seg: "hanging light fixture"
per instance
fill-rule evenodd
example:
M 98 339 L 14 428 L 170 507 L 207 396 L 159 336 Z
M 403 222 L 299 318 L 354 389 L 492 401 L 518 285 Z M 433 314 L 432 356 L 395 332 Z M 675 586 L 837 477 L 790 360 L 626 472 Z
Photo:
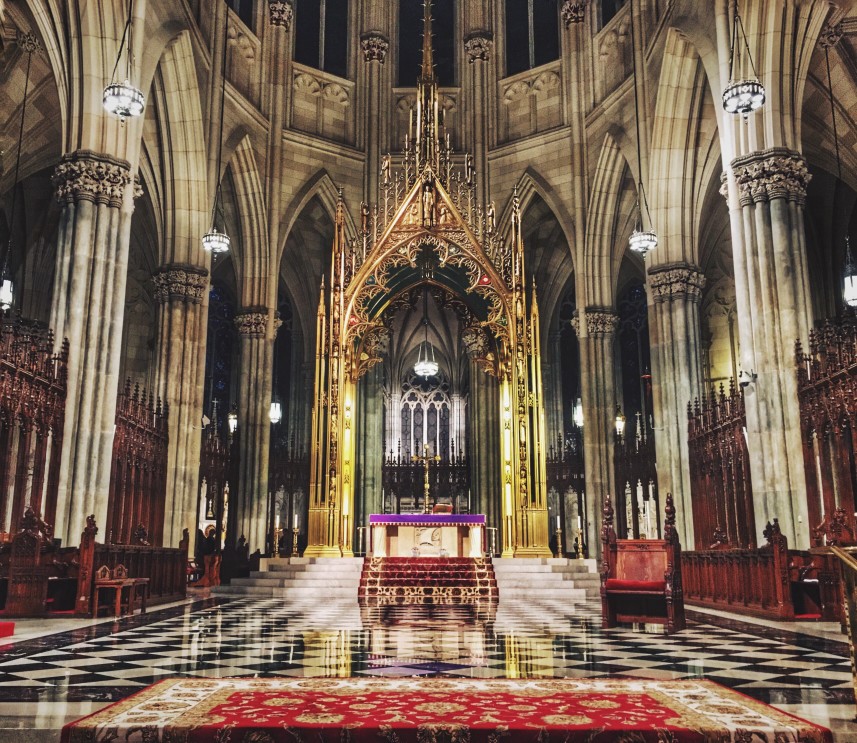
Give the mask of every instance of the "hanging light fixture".
M 582 401 L 580 397 L 578 397 L 574 405 L 573 412 L 573 419 L 574 423 L 578 428 L 582 428 L 584 424 L 584 414 L 583 410 Z
M 624 415 L 621 410 L 620 406 L 617 405 L 616 411 L 615 422 L 615 428 L 617 436 L 621 438 L 624 433 L 626 425 L 626 419 Z
M 9 262 L 12 250 L 12 244 L 16 212 L 17 191 L 26 111 L 28 96 L 32 54 L 40 48 L 37 38 L 31 33 L 20 35 L 17 41 L 18 45 L 27 55 L 24 92 L 21 113 L 15 168 L 13 182 L 11 212 L 9 227 L 9 237 L 0 274 L 0 310 L 7 311 L 11 308 L 14 300 L 14 291 L 13 282 L 9 274 Z
M 216 256 L 229 251 L 231 240 L 225 230 L 225 220 L 222 207 L 221 166 L 224 110 L 225 98 L 227 41 L 228 35 L 228 10 L 224 9 L 227 14 L 227 18 L 224 24 L 223 52 L 222 56 L 221 79 L 220 126 L 215 176 L 217 180 L 216 193 L 212 212 L 211 229 L 202 237 L 202 244 L 205 251 Z M 218 230 L 216 223 L 218 212 L 224 227 L 223 231 Z
M 731 35 L 729 81 L 721 96 L 724 109 L 727 113 L 741 115 L 746 118 L 750 114 L 763 106 L 766 100 L 764 87 L 760 81 L 756 72 L 745 31 L 739 14 L 737 0 L 735 0 L 733 12 L 733 26 Z M 740 49 L 739 44 L 742 40 L 753 75 L 749 78 L 740 79 Z M 740 29 L 741 39 L 737 38 Z M 736 60 L 738 64 L 736 70 Z
M 843 299 L 848 306 L 853 308 L 857 307 L 857 269 L 850 246 L 850 236 L 846 234 L 845 241 L 845 261 L 843 281 Z M 822 44 L 825 54 L 829 100 L 831 112 L 838 180 L 842 181 L 842 174 L 836 115 L 832 86 L 832 81 L 829 57 L 829 43 Z
M 230 434 L 234 434 L 237 429 L 238 425 L 238 418 L 237 413 L 233 410 L 228 414 L 227 419 L 228 429 Z
M 141 90 L 130 83 L 133 65 L 132 46 L 132 32 L 133 0 L 129 0 L 128 15 L 111 77 L 111 82 L 105 87 L 103 95 L 103 106 L 108 113 L 118 116 L 123 124 L 126 118 L 140 116 L 143 112 L 145 105 L 145 99 Z M 126 62 L 126 74 L 123 82 L 119 82 L 116 73 L 127 41 Z
M 643 165 L 641 155 L 641 146 L 636 62 L 636 53 L 632 52 L 632 70 L 634 89 L 634 107 L 636 134 L 637 161 L 639 172 L 637 191 L 636 216 L 637 220 L 635 227 L 629 239 L 629 249 L 644 258 L 649 252 L 657 247 L 658 241 L 656 233 L 651 229 L 645 229 L 643 223 L 643 207 L 645 207 L 646 215 L 651 225 L 651 217 L 643 184 Z M 635 46 L 634 15 L 632 11 L 631 20 L 632 46 Z
M 433 347 L 428 342 L 428 328 L 427 301 L 428 291 L 426 288 L 424 295 L 423 321 L 425 336 L 419 350 L 418 359 L 413 368 L 415 373 L 419 376 L 426 378 L 436 375 L 439 370 L 439 365 L 435 359 Z
M 270 422 L 273 424 L 278 424 L 282 419 L 282 410 L 281 403 L 276 401 L 272 401 L 270 406 L 269 415 Z

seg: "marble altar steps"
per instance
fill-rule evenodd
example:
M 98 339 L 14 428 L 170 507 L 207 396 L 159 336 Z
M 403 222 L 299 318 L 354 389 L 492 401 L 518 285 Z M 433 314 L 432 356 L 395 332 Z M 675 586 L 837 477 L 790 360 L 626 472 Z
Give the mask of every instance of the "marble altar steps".
M 580 560 L 564 558 L 494 558 L 493 565 L 498 589 L 501 599 L 541 600 L 562 605 L 578 604 L 600 598 L 600 577 L 596 570 L 596 560 Z
M 318 558 L 289 557 L 261 559 L 260 571 L 255 571 L 247 578 L 234 578 L 230 585 L 217 587 L 212 592 L 216 595 L 261 598 L 286 598 L 292 604 L 303 602 L 316 604 L 320 601 L 341 598 L 353 602 L 358 591 L 364 559 L 360 558 Z
M 365 562 L 359 586 L 358 599 L 363 603 L 397 604 L 420 603 L 452 603 L 476 601 L 496 601 L 498 594 L 497 584 L 490 558 L 397 558 L 371 558 Z

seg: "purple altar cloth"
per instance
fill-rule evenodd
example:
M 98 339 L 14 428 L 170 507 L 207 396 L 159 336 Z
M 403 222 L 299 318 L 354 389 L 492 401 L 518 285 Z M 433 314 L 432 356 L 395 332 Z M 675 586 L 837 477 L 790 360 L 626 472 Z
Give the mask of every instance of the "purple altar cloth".
M 485 515 L 481 514 L 374 514 L 369 516 L 369 525 L 397 526 L 401 525 L 414 526 L 432 526 L 453 525 L 484 526 L 486 522 Z

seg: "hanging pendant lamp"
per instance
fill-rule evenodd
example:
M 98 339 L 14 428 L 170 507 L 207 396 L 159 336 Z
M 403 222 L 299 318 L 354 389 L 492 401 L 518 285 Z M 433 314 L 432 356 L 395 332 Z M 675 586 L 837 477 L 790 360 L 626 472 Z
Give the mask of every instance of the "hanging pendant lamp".
M 12 245 L 16 212 L 17 191 L 27 103 L 28 99 L 32 54 L 41 48 L 37 39 L 31 32 L 20 36 L 17 42 L 19 46 L 27 55 L 24 92 L 22 106 L 13 183 L 11 211 L 9 230 L 9 237 L 0 274 L 0 310 L 7 311 L 11 308 L 14 301 L 14 289 L 13 282 L 9 273 L 9 262 L 12 250 Z
M 108 113 L 118 116 L 119 120 L 124 123 L 126 119 L 140 116 L 143 112 L 145 105 L 145 99 L 141 90 L 130 83 L 133 65 L 132 46 L 132 32 L 133 0 L 129 0 L 128 15 L 111 77 L 111 81 L 105 88 L 103 94 L 103 106 Z M 124 81 L 118 81 L 116 74 L 127 41 L 126 62 L 126 73 Z
M 421 344 L 417 361 L 414 365 L 414 373 L 425 378 L 426 379 L 437 374 L 439 370 L 439 365 L 435 359 L 433 347 L 428 342 L 428 329 L 427 302 L 428 290 L 426 289 L 424 293 L 423 321 L 424 329 L 424 340 Z
M 226 74 L 226 59 L 228 32 L 228 9 L 222 9 L 227 15 L 224 25 L 223 52 L 222 58 L 221 77 L 220 126 L 218 144 L 218 151 L 215 176 L 217 180 L 216 193 L 212 213 L 211 228 L 202 238 L 203 249 L 214 256 L 220 255 L 229 251 L 231 242 L 230 238 L 225 231 L 225 226 L 223 231 L 217 229 L 217 218 L 219 213 L 221 223 L 225 225 L 225 219 L 223 214 L 222 205 L 221 167 Z
M 724 109 L 727 113 L 741 115 L 746 118 L 750 114 L 763 106 L 766 100 L 765 89 L 758 77 L 753 61 L 748 42 L 738 9 L 736 0 L 733 11 L 733 26 L 731 35 L 729 81 L 722 94 L 722 101 Z M 740 75 L 740 45 L 741 41 L 746 52 L 753 77 L 742 79 Z M 739 29 L 741 35 L 739 40 Z
M 629 249 L 644 258 L 649 252 L 657 247 L 658 243 L 657 235 L 653 229 L 645 229 L 643 222 L 643 207 L 645 207 L 646 215 L 650 224 L 651 218 L 643 183 L 643 164 L 641 156 L 641 145 L 637 78 L 636 53 L 632 53 L 632 72 L 634 88 L 634 110 L 636 133 L 637 163 L 639 171 L 638 190 L 638 196 L 636 208 L 637 223 L 629 239 Z M 636 45 L 633 8 L 631 18 L 632 47 Z

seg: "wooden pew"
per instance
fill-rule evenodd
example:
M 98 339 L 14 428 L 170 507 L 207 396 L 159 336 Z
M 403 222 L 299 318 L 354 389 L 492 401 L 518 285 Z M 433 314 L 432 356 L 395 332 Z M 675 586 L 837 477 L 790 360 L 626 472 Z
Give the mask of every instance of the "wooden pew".
M 685 629 L 685 619 L 681 575 L 681 549 L 675 527 L 675 511 L 672 496 L 668 494 L 666 498 L 664 540 L 618 540 L 613 527 L 614 511 L 608 495 L 605 501 L 602 534 L 601 594 L 602 600 L 602 627 L 607 628 L 615 627 L 619 622 L 662 623 L 666 634 Z
M 148 599 L 151 604 L 180 600 L 186 596 L 186 572 L 188 537 L 186 530 L 179 548 L 164 548 L 138 544 L 130 545 L 100 544 L 95 542 L 98 529 L 93 515 L 87 518 L 79 547 L 58 548 L 54 545 L 51 525 L 43 522 L 33 509 L 27 508 L 21 520 L 21 531 L 15 534 L 11 543 L 0 544 L 0 608 L 5 616 L 26 617 L 53 616 L 64 612 L 83 617 L 91 617 L 96 609 L 94 600 L 96 567 L 106 566 L 113 572 L 120 564 L 126 568 L 130 579 L 148 579 Z

